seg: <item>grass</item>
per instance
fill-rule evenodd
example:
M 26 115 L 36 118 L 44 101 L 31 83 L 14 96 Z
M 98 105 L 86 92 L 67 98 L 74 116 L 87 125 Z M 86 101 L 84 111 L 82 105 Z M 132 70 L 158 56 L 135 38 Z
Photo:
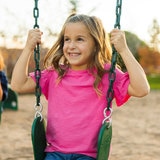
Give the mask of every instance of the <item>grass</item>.
M 159 89 L 160 91 L 160 75 L 149 75 L 151 76 L 147 76 L 147 78 L 149 82 L 151 89 Z

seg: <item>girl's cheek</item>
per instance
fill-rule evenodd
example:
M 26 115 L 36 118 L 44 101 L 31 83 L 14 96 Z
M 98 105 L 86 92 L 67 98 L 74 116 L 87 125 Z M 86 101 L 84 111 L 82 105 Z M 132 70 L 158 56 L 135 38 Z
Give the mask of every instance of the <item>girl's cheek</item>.
M 63 49 L 64 51 L 67 47 L 67 44 L 65 43 L 64 42 Z

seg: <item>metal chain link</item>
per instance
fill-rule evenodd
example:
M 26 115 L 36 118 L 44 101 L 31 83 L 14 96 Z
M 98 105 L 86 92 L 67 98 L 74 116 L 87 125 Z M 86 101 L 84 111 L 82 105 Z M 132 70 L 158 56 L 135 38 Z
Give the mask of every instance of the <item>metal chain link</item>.
M 122 0 L 117 0 L 116 11 L 116 21 L 114 27 L 115 28 L 119 28 L 120 30 L 120 24 L 121 10 L 122 4 Z
M 114 97 L 114 94 L 113 85 L 116 78 L 115 67 L 116 65 L 118 52 L 116 50 L 114 46 L 112 46 L 112 52 L 111 67 L 109 73 L 109 86 L 106 97 L 107 101 L 107 106 L 104 110 L 104 117 L 103 124 L 105 120 L 106 121 L 107 121 L 111 123 L 111 113 L 112 115 L 111 103 Z M 116 21 L 114 27 L 115 28 L 119 28 L 120 30 L 120 20 L 121 12 L 122 0 L 117 0 L 116 11 Z M 109 115 L 106 113 L 109 112 Z
M 35 0 L 35 6 L 33 10 L 33 15 L 35 19 L 34 29 L 35 28 L 39 28 L 38 22 L 39 14 L 38 4 L 38 0 Z
M 35 107 L 36 113 L 35 117 L 40 116 L 42 117 L 42 114 L 41 114 L 43 107 L 40 102 L 41 91 L 40 82 L 41 75 L 40 64 L 40 46 L 41 45 L 37 44 L 34 50 L 34 54 L 35 68 L 35 72 L 36 86 L 35 91 L 36 99 L 36 103 Z M 38 22 L 39 14 L 38 4 L 38 0 L 35 0 L 35 6 L 33 10 L 33 15 L 35 19 L 35 23 L 33 28 L 39 28 Z

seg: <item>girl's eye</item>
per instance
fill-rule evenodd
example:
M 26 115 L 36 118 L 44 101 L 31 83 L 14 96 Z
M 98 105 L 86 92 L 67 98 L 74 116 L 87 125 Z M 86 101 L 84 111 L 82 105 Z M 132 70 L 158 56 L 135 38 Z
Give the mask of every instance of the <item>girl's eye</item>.
M 69 38 L 64 38 L 64 41 L 69 41 Z
M 83 38 L 80 37 L 76 40 L 80 41 L 83 41 Z

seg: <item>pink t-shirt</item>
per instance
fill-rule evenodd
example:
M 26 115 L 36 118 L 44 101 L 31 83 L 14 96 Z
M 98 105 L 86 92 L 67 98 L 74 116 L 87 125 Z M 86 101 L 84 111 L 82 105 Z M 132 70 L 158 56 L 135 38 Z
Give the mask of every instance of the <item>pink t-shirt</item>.
M 108 74 L 105 74 L 102 80 L 103 89 L 102 90 L 103 94 L 101 97 L 97 95 L 93 87 L 94 78 L 87 70 L 79 71 L 75 71 L 70 69 L 64 77 L 58 84 L 56 80 L 58 75 L 56 71 L 52 69 L 53 70 L 43 70 L 41 73 L 40 85 L 43 93 L 48 101 L 48 112 L 47 119 L 46 138 L 48 144 L 46 148 L 46 152 L 52 152 L 56 151 L 64 153 L 71 153 L 84 154 L 92 157 L 96 157 L 97 151 L 97 146 L 98 134 L 104 118 L 103 111 L 106 106 L 106 95 L 109 84 L 108 78 Z M 116 68 L 116 79 L 114 85 L 114 97 L 118 107 L 124 103 L 128 100 L 129 96 L 127 92 L 129 81 L 129 77 L 128 73 L 124 73 Z M 30 73 L 30 75 L 35 81 L 34 73 Z M 107 64 L 107 68 L 111 67 Z

